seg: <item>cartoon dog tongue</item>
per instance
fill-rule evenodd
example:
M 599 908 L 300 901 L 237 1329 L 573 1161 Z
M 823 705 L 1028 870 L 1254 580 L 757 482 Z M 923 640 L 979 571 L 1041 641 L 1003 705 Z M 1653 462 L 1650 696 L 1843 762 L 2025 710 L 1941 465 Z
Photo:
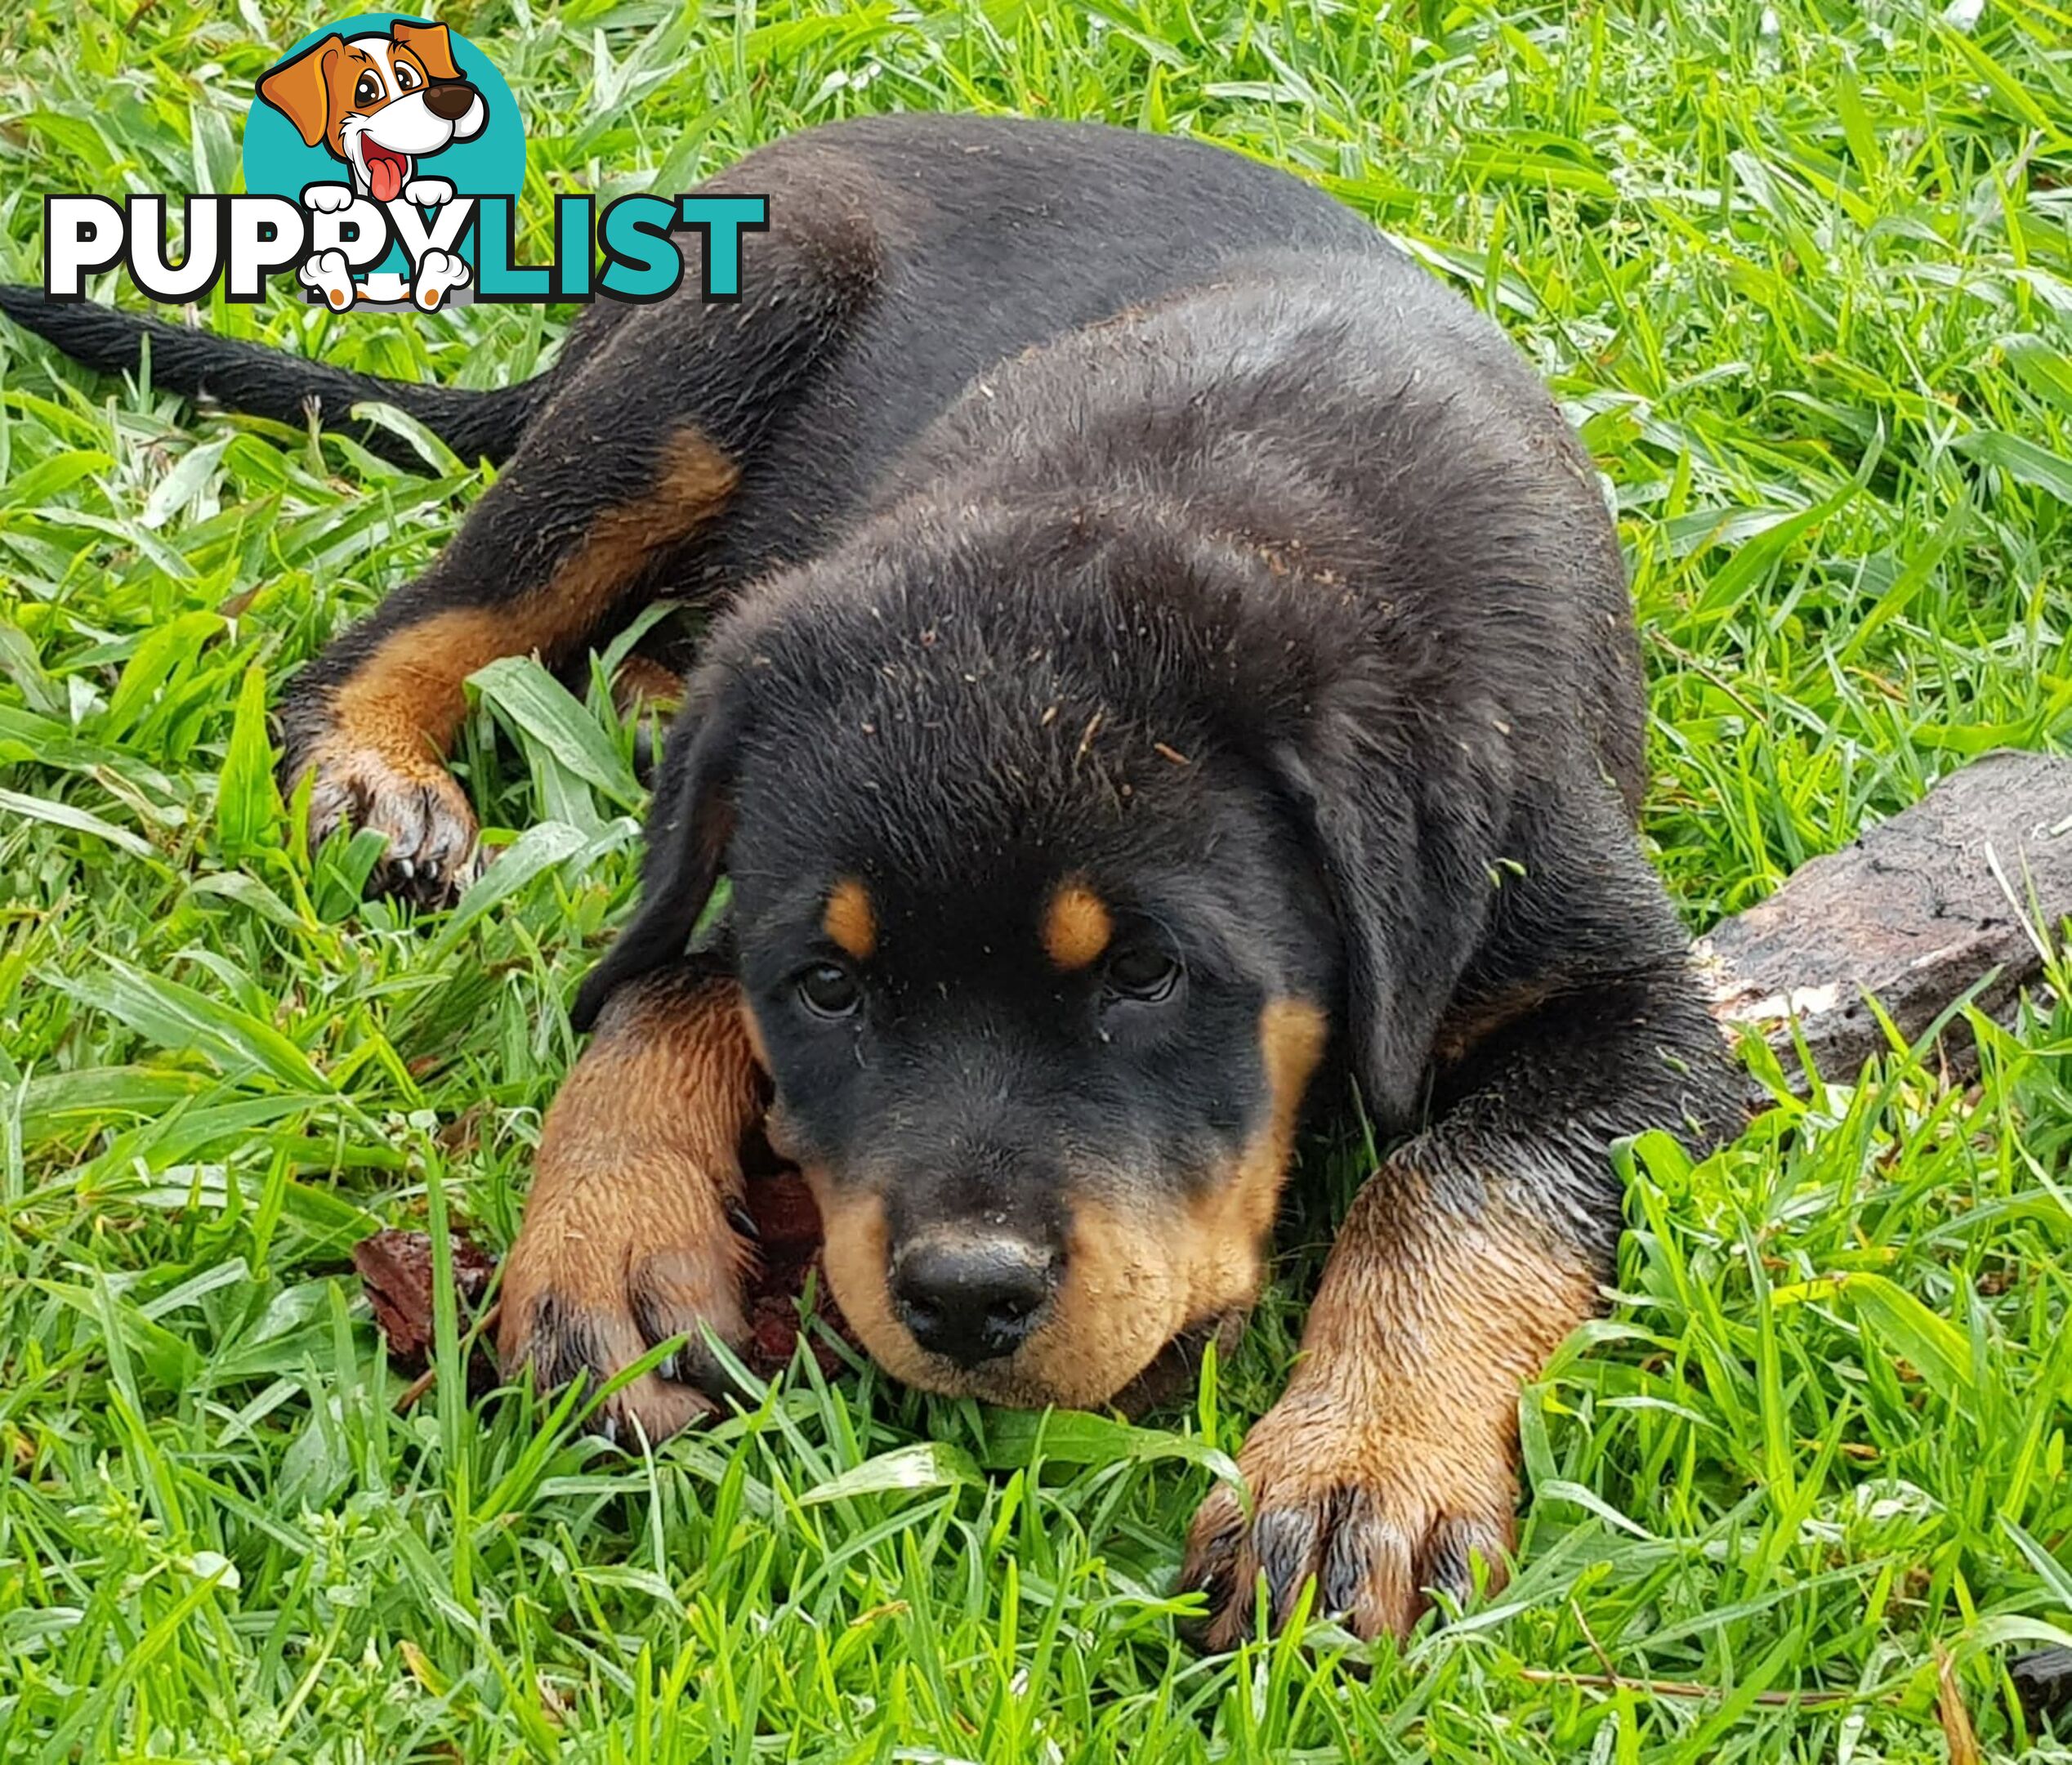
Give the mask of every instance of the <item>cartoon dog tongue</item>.
M 377 202 L 385 203 L 395 199 L 400 194 L 409 163 L 408 159 L 373 142 L 362 141 L 371 194 Z

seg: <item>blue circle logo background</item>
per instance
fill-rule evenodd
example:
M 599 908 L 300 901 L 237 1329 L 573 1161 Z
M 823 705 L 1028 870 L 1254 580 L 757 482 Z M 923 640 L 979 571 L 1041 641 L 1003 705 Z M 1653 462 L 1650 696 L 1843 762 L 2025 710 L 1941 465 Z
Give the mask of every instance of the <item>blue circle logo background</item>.
M 482 132 L 420 162 L 420 174 L 450 181 L 458 198 L 507 195 L 516 199 L 522 192 L 527 167 L 524 126 L 514 96 L 498 70 L 480 49 L 449 26 L 450 45 L 458 69 L 482 95 L 488 114 Z M 248 115 L 243 148 L 244 183 L 248 193 L 281 196 L 299 203 L 303 189 L 314 183 L 351 183 L 351 168 L 321 146 L 306 146 L 293 123 L 256 93 Z M 387 35 L 395 20 L 419 25 L 438 22 L 409 11 L 354 15 L 306 34 L 276 57 L 276 66 L 330 36 Z M 462 252 L 473 263 L 476 230 L 471 221 Z

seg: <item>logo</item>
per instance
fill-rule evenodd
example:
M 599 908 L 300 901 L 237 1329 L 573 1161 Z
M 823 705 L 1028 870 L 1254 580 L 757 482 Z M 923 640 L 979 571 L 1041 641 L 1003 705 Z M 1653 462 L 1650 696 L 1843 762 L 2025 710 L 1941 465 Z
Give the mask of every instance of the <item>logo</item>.
M 635 194 L 599 208 L 590 194 L 556 198 L 553 261 L 543 266 L 515 262 L 516 211 L 527 168 L 523 121 L 510 88 L 485 54 L 443 23 L 407 15 L 371 12 L 347 18 L 298 41 L 258 82 L 243 143 L 245 194 L 47 197 L 44 294 L 54 302 L 82 299 L 86 276 L 120 266 L 147 298 L 173 304 L 204 299 L 221 279 L 226 300 L 246 304 L 264 299 L 270 279 L 291 276 L 309 300 L 341 312 L 360 306 L 430 311 L 470 302 L 654 302 L 677 291 L 685 268 L 672 230 L 703 233 L 703 296 L 710 302 L 739 298 L 741 235 L 767 227 L 764 197 Z M 183 250 L 176 263 L 167 224 L 176 202 Z
M 365 14 L 306 38 L 261 78 L 245 131 L 243 162 L 247 191 L 288 198 L 310 214 L 351 217 L 324 229 L 297 273 L 313 296 L 342 311 L 361 299 L 387 306 L 407 301 L 427 311 L 473 285 L 480 228 L 464 199 L 512 201 L 522 190 L 526 163 L 524 135 L 510 90 L 486 57 L 442 24 Z M 368 266 L 384 217 L 393 243 Z

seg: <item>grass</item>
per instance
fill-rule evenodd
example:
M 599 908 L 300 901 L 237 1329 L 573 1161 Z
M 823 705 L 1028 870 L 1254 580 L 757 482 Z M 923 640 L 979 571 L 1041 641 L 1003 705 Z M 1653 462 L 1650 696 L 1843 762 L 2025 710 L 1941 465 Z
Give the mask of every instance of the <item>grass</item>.
M 543 1109 L 574 1050 L 564 1004 L 632 884 L 628 735 L 520 665 L 489 680 L 462 760 L 490 824 L 528 833 L 458 913 L 420 923 L 354 899 L 365 851 L 304 852 L 266 776 L 264 705 L 289 669 L 430 557 L 485 481 L 464 462 L 409 476 L 345 444 L 197 413 L 147 387 L 93 381 L 11 333 L 0 337 L 0 1756 L 11 1761 L 1410 1759 L 1921 1762 L 2072 1754 L 2021 1725 L 2003 1663 L 2025 1640 L 2072 1642 L 2072 1007 L 2043 1000 L 1985 1043 L 1980 1082 L 1958 1089 L 1906 1050 L 1809 1103 L 1780 1102 L 1736 1146 L 1694 1168 L 1659 1142 L 1636 1148 L 1621 1299 L 1524 1398 L 1529 1505 L 1519 1577 L 1503 1596 L 1364 1664 L 1328 1630 L 1203 1660 L 1174 1642 L 1172 1585 L 1184 1521 L 1285 1365 L 1324 1209 L 1291 1222 L 1287 1281 L 1213 1387 L 1153 1427 L 990 1414 L 799 1366 L 739 1419 L 633 1461 L 585 1437 L 569 1407 L 466 1396 L 458 1319 L 443 1318 L 437 1386 L 407 1414 L 343 1258 L 354 1238 L 385 1222 L 511 1236 Z M 2042 0 L 1496 6 L 1291 0 L 995 0 L 980 7 L 461 0 L 442 15 L 490 50 L 529 111 L 534 254 L 556 189 L 675 190 L 752 145 L 810 122 L 890 107 L 1016 109 L 1195 132 L 1299 168 L 1373 217 L 1498 314 L 1559 391 L 1615 486 L 1647 635 L 1656 731 L 1648 831 L 1694 928 L 1744 905 L 1982 749 L 2065 744 L 2072 719 L 2072 15 Z M 8 271 L 35 279 L 45 192 L 227 187 L 252 79 L 325 12 L 297 0 L 16 0 L 0 19 L 0 205 Z M 379 371 L 490 385 L 534 371 L 565 315 L 522 307 L 333 321 L 281 300 L 209 314 L 215 327 Z M 1319 1148 L 1310 1166 L 1342 1195 L 1358 1160 Z

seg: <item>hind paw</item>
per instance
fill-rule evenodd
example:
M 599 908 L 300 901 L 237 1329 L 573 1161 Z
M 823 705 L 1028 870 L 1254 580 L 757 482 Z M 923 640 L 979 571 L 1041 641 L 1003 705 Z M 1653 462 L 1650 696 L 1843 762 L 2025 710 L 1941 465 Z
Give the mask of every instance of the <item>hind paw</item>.
M 444 767 L 428 757 L 400 758 L 371 747 L 350 747 L 340 742 L 319 748 L 292 775 L 313 770 L 315 775 L 310 802 L 310 833 L 312 848 L 342 826 L 371 829 L 386 835 L 388 843 L 369 881 L 369 892 L 406 899 L 423 908 L 449 905 L 480 872 L 476 820 L 462 788 Z

